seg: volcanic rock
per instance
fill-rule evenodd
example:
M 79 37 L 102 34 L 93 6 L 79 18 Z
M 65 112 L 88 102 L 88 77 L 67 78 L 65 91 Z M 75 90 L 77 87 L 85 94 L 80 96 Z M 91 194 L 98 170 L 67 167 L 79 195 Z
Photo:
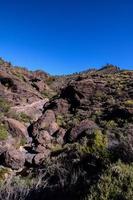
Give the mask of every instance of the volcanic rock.
M 25 162 L 25 157 L 24 153 L 20 151 L 13 148 L 9 148 L 4 154 L 4 158 L 5 164 L 6 166 L 11 168 L 12 169 L 17 170 L 23 167 Z
M 26 126 L 17 120 L 16 120 L 12 118 L 7 118 L 6 117 L 5 122 L 7 125 L 9 133 L 14 137 L 17 137 L 15 136 L 19 137 L 23 137 L 27 138 L 28 136 L 28 134 Z

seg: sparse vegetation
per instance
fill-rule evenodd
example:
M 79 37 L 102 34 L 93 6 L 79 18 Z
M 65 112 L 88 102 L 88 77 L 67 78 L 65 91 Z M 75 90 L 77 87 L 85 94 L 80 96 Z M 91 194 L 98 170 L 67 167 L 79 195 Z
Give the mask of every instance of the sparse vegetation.
M 26 138 L 22 137 L 20 140 L 20 146 L 23 146 L 27 143 Z
M 18 114 L 18 116 L 19 120 L 25 123 L 29 123 L 31 119 L 29 116 L 22 112 Z
M 129 106 L 133 107 L 133 100 L 127 100 L 126 102 L 125 100 L 125 105 L 131 107 Z
M 43 97 L 51 99 L 52 98 L 57 95 L 57 93 L 53 91 L 46 91 L 48 90 L 42 92 L 40 93 L 44 96 Z
M 102 134 L 101 130 L 97 129 L 93 132 L 95 133 L 92 135 L 93 139 L 92 146 L 92 151 L 95 151 L 93 152 L 98 151 L 104 151 L 107 147 L 108 141 L 107 140 L 107 136 Z
M 8 137 L 8 132 L 5 125 L 1 123 L 0 124 L 0 140 L 2 140 L 2 141 L 7 139 Z
M 10 104 L 6 101 L 8 100 L 3 99 L 5 98 L 0 97 L 0 112 L 5 113 L 7 113 L 9 111 L 10 107 Z
M 97 184 L 92 186 L 89 193 L 88 198 L 87 196 L 86 200 L 114 200 L 119 199 L 128 200 L 132 199 L 133 195 L 133 167 L 132 165 L 128 165 L 121 163 L 121 161 L 118 162 L 110 166 L 109 167 L 100 178 L 100 179 Z
M 58 144 L 53 144 L 51 148 L 52 153 L 53 152 L 56 152 L 62 150 L 62 146 Z
M 9 172 L 10 170 L 8 168 L 0 167 L 0 183 L 4 181 L 6 176 Z
M 117 123 L 113 120 L 109 120 L 106 124 L 106 126 L 108 129 L 111 128 L 115 128 L 117 125 Z
M 59 126 L 63 126 L 64 122 L 64 118 L 63 115 L 58 115 L 56 118 L 57 123 Z

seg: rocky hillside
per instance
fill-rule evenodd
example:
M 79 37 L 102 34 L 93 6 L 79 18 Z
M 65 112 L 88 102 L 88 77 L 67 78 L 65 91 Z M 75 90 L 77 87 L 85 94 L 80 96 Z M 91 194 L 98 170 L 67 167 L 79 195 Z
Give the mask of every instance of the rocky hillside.
M 23 68 L 15 67 L 1 59 L 0 62 L 0 184 L 0 200 L 24 200 L 37 199 L 44 200 L 55 199 L 60 200 L 64 199 L 69 200 L 133 200 L 133 71 L 120 70 L 117 66 L 109 65 L 99 70 L 89 70 L 84 72 L 66 76 L 53 77 L 44 72 L 40 71 L 31 72 Z

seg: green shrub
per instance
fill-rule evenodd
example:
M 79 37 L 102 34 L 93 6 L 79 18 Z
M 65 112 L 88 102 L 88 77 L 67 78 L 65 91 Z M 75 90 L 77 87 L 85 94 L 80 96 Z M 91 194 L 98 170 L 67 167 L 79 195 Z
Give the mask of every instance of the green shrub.
M 44 98 L 49 98 L 50 99 L 57 95 L 57 92 L 53 91 L 49 91 L 48 89 L 48 91 L 46 90 L 40 93 L 42 94 Z
M 9 103 L 4 99 L 5 98 L 0 97 L 0 112 L 7 113 L 9 111 L 10 107 Z
M 26 138 L 22 137 L 20 140 L 20 146 L 24 146 L 27 142 Z
M 56 121 L 59 126 L 63 126 L 64 124 L 64 117 L 62 115 L 58 115 L 57 114 Z
M 32 185 L 37 184 L 37 182 L 36 184 L 37 180 L 31 176 L 29 175 L 23 177 L 21 176 L 15 176 L 12 182 L 14 182 L 11 184 L 18 185 L 19 187 L 23 187 L 26 188 L 28 187 L 28 188 L 34 186 Z
M 29 123 L 31 120 L 31 118 L 24 113 L 23 112 L 19 114 L 18 115 L 18 120 L 19 120 L 25 123 Z
M 133 105 L 133 100 L 128 100 L 124 102 L 125 106 L 127 106 L 132 107 Z
M 3 181 L 4 181 L 5 177 L 5 175 L 9 173 L 9 169 L 7 168 L 5 168 L 1 167 L 0 170 L 0 182 Z
M 19 146 L 25 146 L 27 143 L 27 141 L 25 137 L 18 137 L 20 138 L 16 137 L 15 140 L 16 138 L 15 142 L 16 140 L 15 144 L 15 148 L 18 149 L 21 147 Z
M 100 179 L 97 184 L 92 186 L 86 199 L 87 200 L 131 200 L 133 197 L 133 165 L 127 165 L 120 162 L 122 161 L 118 161 L 117 163 L 112 165 L 107 169 L 103 175 L 101 175 Z
M 57 144 L 53 144 L 51 148 L 51 151 L 54 152 L 55 152 L 59 151 L 63 149 L 62 146 L 63 145 Z
M 106 147 L 107 149 L 107 137 L 106 136 L 102 134 L 101 130 L 97 129 L 95 130 L 93 135 L 94 139 L 92 145 L 93 143 L 92 147 L 92 151 L 101 151 L 105 150 Z
M 19 79 L 24 80 L 24 76 L 23 75 L 19 73 L 15 73 L 15 74 Z
M 109 120 L 106 124 L 106 128 L 108 129 L 112 128 L 116 128 L 117 124 L 114 120 Z
M 76 145 L 76 149 L 77 148 L 79 153 L 82 155 L 86 154 L 90 154 L 90 147 L 86 145 L 82 145 L 77 143 Z
M 97 129 L 95 130 L 94 131 L 94 132 L 89 138 L 85 137 L 84 138 L 82 142 L 82 144 L 78 143 L 76 143 L 76 147 L 80 153 L 80 154 L 84 155 L 85 154 L 89 154 L 104 155 L 107 153 L 107 147 L 108 143 L 107 136 L 102 134 L 101 130 Z
M 30 123 L 32 119 L 31 117 L 22 112 L 20 113 L 16 113 L 12 111 L 9 111 L 6 116 L 10 118 L 12 118 L 25 123 Z
M 1 123 L 0 126 L 0 140 L 6 140 L 8 137 L 8 132 L 4 124 Z

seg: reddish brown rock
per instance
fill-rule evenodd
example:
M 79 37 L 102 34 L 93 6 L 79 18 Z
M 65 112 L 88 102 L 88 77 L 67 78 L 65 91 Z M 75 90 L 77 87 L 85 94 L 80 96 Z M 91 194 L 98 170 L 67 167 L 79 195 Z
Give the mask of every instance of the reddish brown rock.
M 28 153 L 25 155 L 25 159 L 26 163 L 30 164 L 31 166 L 33 163 L 33 159 L 35 155 L 36 154 L 32 154 Z
M 35 138 L 38 144 L 42 144 L 41 145 L 46 147 L 47 146 L 51 143 L 51 136 L 50 135 L 47 131 L 43 130 L 41 131 L 40 131 L 36 138 Z
M 0 91 L 0 95 L 1 93 L 3 98 L 4 96 L 11 104 L 15 106 L 18 105 L 23 105 L 27 103 L 33 103 L 34 101 L 38 101 L 42 99 L 43 99 L 42 95 L 38 89 L 37 91 L 37 88 L 32 86 L 31 84 L 30 77 L 35 78 L 34 76 L 39 74 L 37 73 L 29 72 L 29 71 L 23 68 L 23 69 L 19 67 L 14 67 L 10 65 L 4 64 L 7 62 L 3 62 L 3 63 L 0 67 L 0 85 L 1 83 Z M 47 89 L 44 77 L 46 77 L 46 74 L 42 72 L 39 77 L 40 77 L 40 83 L 38 86 L 40 89 L 45 88 L 47 91 Z M 42 87 L 42 82 L 44 83 Z
M 42 130 L 43 129 L 47 127 L 53 122 L 55 121 L 55 115 L 53 111 L 51 110 L 47 110 L 39 120 L 38 123 L 39 121 L 39 126 Z
M 62 99 L 58 99 L 54 102 L 56 103 L 56 108 L 55 112 L 58 114 L 63 113 L 61 114 L 66 114 L 68 111 L 70 107 L 70 106 L 67 100 L 60 98 Z
M 0 145 L 0 155 L 1 155 L 7 150 L 6 146 L 4 146 Z
M 6 125 L 7 123 L 8 130 L 11 135 L 15 137 L 17 136 L 18 137 L 23 137 L 27 138 L 28 136 L 28 134 L 26 126 L 23 125 L 25 124 L 23 124 L 17 120 L 10 118 L 6 118 L 5 121 Z
M 69 104 L 69 109 L 71 112 L 75 112 L 78 109 L 82 107 L 86 107 L 84 109 L 88 110 L 88 105 L 90 104 L 90 100 L 93 95 L 94 95 L 94 91 L 96 87 L 96 85 L 92 79 L 82 79 L 84 80 L 76 81 L 72 81 L 68 86 L 63 89 L 62 89 L 60 97 L 63 99 L 67 100 Z
M 36 155 L 35 156 L 33 160 L 34 164 L 37 165 L 41 165 L 46 158 L 50 155 L 50 151 L 48 150 L 44 151 L 46 152 L 40 153 L 39 153 Z
M 80 122 L 79 125 L 78 125 L 73 128 L 72 129 L 69 136 L 72 141 L 75 141 L 82 136 L 82 134 L 86 133 L 84 134 L 88 135 L 86 134 L 91 134 L 94 130 L 94 129 L 98 128 L 94 121 L 90 120 L 84 120 Z
M 59 127 L 57 123 L 56 122 L 52 122 L 49 126 L 47 130 L 48 130 L 49 134 L 52 135 L 57 131 L 59 130 Z
M 35 86 L 36 88 L 39 92 L 44 92 L 45 90 L 49 90 L 49 89 L 48 85 L 43 81 L 45 80 L 40 80 L 34 83 L 33 84 L 34 88 Z
M 48 150 L 46 149 L 47 147 L 48 146 L 44 147 L 43 145 L 39 144 L 35 149 L 36 152 L 39 153 L 43 153 Z M 49 144 L 50 146 L 50 143 Z
M 33 129 L 31 135 L 32 133 L 33 137 L 38 138 L 40 141 L 39 137 L 42 137 L 40 136 L 39 136 L 41 131 L 44 132 L 42 131 L 46 131 L 50 134 L 48 135 L 51 135 L 59 129 L 59 128 L 56 122 L 55 123 L 56 118 L 55 120 L 55 115 L 53 111 L 51 110 L 47 110 L 39 119 L 38 121 L 33 124 Z
M 25 157 L 24 153 L 20 151 L 13 148 L 9 148 L 4 154 L 4 158 L 5 164 L 6 166 L 11 168 L 15 170 L 17 170 L 23 167 L 25 162 Z
M 62 128 L 60 128 L 55 137 L 56 142 L 61 145 L 65 144 L 64 143 L 64 135 L 65 137 L 66 130 Z

